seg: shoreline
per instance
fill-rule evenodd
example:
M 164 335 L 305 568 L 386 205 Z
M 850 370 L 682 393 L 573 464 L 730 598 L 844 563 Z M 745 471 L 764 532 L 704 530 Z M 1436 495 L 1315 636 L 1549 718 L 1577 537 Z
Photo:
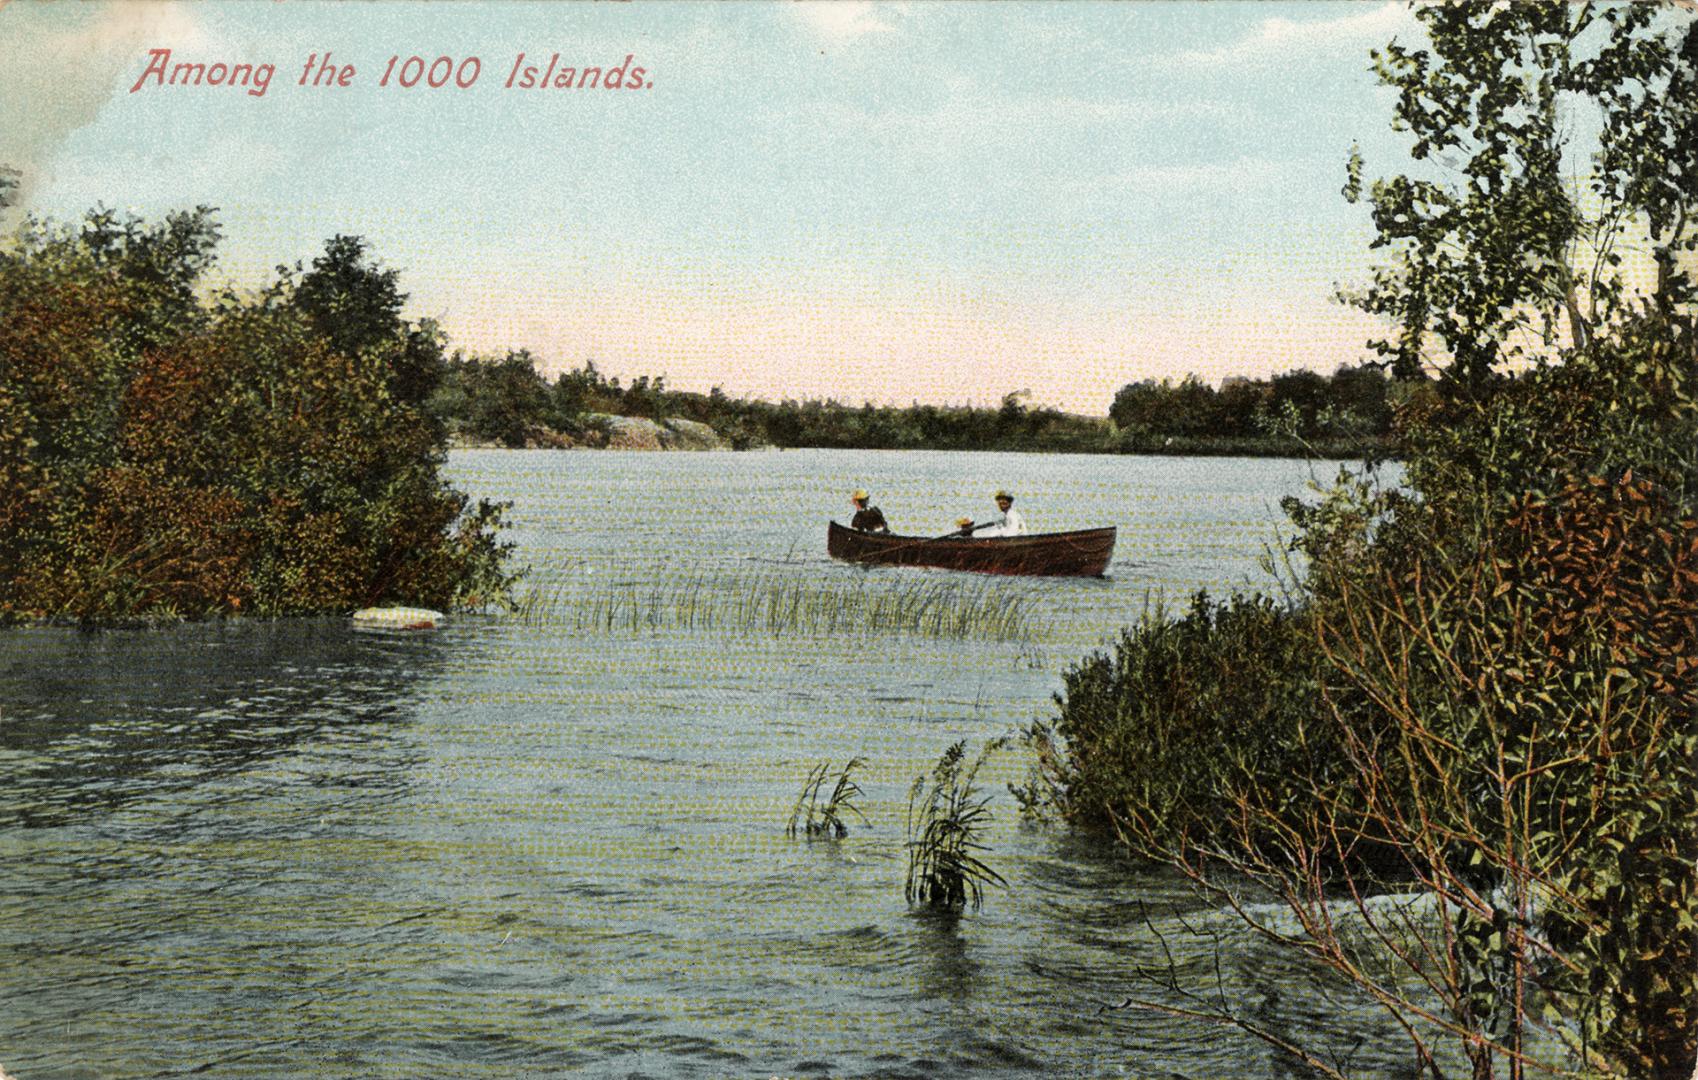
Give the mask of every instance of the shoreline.
M 1223 439 L 1167 438 L 1159 445 L 1146 443 L 1131 445 L 1002 446 L 954 447 L 847 445 L 827 443 L 805 443 L 794 445 L 763 444 L 745 447 L 665 445 L 643 446 L 601 444 L 551 432 L 548 436 L 529 438 L 524 446 L 513 446 L 494 440 L 452 434 L 447 441 L 447 450 L 570 451 L 618 451 L 642 453 L 740 453 L 797 450 L 835 450 L 873 452 L 1003 453 L 1145 457 L 1205 457 L 1304 460 L 1397 460 L 1390 438 L 1293 444 L 1259 439 Z

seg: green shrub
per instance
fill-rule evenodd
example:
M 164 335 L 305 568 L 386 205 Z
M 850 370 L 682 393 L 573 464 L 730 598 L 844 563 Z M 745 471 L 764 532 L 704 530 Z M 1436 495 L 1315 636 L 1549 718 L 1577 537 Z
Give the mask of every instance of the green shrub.
M 1324 710 L 1319 685 L 1322 658 L 1306 611 L 1290 609 L 1262 596 L 1235 596 L 1221 604 L 1198 592 L 1186 614 L 1171 619 L 1157 606 L 1124 633 L 1112 650 L 1090 656 L 1066 672 L 1055 726 L 1035 731 L 1055 802 L 1065 818 L 1082 825 L 1119 832 L 1152 854 L 1170 848 L 1214 847 L 1239 834 L 1250 797 L 1288 806 L 1304 799 L 1312 783 L 1348 767 L 1338 749 L 1316 729 Z
M 497 507 L 469 502 L 441 481 L 442 428 L 421 410 L 442 358 L 433 327 L 403 323 L 394 274 L 369 265 L 359 240 L 340 236 L 299 280 L 289 273 L 259 296 L 197 299 L 195 284 L 213 259 L 218 231 L 205 208 L 152 226 L 97 211 L 76 228 L 29 228 L 0 257 L 0 411 L 6 451 L 0 460 L 0 620 L 53 617 L 93 622 L 245 612 L 272 614 L 343 611 L 389 600 L 446 607 L 494 602 L 507 589 Z
M 1423 415 L 1404 418 L 1413 491 L 1387 491 L 1349 475 L 1320 502 L 1295 508 L 1308 570 L 1289 609 L 1258 596 L 1213 605 L 1202 597 L 1177 620 L 1155 613 L 1067 673 L 1055 737 L 1038 736 L 1058 806 L 1073 821 L 1112 829 L 1145 854 L 1170 862 L 1266 932 L 1348 978 L 1405 1022 L 1422 1068 L 1440 1076 L 1433 1036 L 1449 1034 L 1480 1077 L 1519 1061 L 1619 1076 L 1689 1076 L 1698 1008 L 1698 621 L 1698 503 L 1691 477 L 1698 448 L 1698 344 L 1689 328 L 1634 320 L 1590 350 L 1501 382 L 1492 394 L 1422 404 Z M 1239 902 L 1248 889 L 1286 902 L 1302 931 L 1276 930 Z M 1373 898 L 1387 892 L 1417 893 L 1426 903 L 1418 923 Z

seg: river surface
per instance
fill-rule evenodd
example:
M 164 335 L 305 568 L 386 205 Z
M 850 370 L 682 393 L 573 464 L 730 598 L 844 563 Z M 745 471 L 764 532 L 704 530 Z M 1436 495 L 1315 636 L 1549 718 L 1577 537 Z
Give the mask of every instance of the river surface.
M 1052 715 L 1064 669 L 1159 599 L 1274 585 L 1260 563 L 1282 520 L 1276 503 L 1336 469 L 1272 460 L 801 451 L 719 454 L 456 451 L 448 470 L 464 491 L 513 502 L 511 537 L 540 603 L 529 618 L 460 616 L 433 634 L 358 633 L 344 619 L 244 620 L 102 634 L 35 628 L 0 632 L 0 1067 L 18 1080 L 94 1077 L 767 1077 L 1286 1076 L 1288 1063 L 1257 1041 L 1194 1021 L 1115 1006 L 1131 995 L 1178 1001 L 1148 980 L 1169 974 L 1270 1027 L 1354 1053 L 1355 1067 L 1402 1076 L 1377 1019 L 1337 1000 L 1171 878 L 1122 861 L 1112 849 L 1021 818 L 1005 784 L 1023 780 L 1029 761 L 1019 747 L 992 755 L 980 776 L 993 812 L 987 859 L 1009 882 L 959 919 L 910 910 L 904 899 L 906 792 L 954 740 L 986 741 Z M 1121 534 L 1108 580 L 1031 582 L 906 569 L 862 570 L 826 560 L 823 527 L 863 485 L 899 532 L 940 533 L 1009 487 L 1034 532 L 1114 524 Z M 693 611 L 726 613 L 742 595 L 796 584 L 849 598 L 957 586 L 973 603 L 1017 605 L 1013 631 L 949 635 L 678 618 L 680 581 Z M 810 767 L 864 757 L 862 821 L 839 843 L 788 839 L 784 825 Z

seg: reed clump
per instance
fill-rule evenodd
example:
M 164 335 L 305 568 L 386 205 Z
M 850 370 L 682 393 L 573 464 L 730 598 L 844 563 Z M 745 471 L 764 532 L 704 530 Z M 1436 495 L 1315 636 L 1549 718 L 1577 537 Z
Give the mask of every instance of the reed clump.
M 792 809 L 786 832 L 787 836 L 794 838 L 800 835 L 808 839 L 841 839 L 849 835 L 844 815 L 852 815 L 865 825 L 870 824 L 854 802 L 864 793 L 853 778 L 853 773 L 866 765 L 865 758 L 854 756 L 838 772 L 830 793 L 822 803 L 820 796 L 826 781 L 831 775 L 830 761 L 821 762 L 811 770 Z
M 961 739 L 944 751 L 929 778 L 921 774 L 910 789 L 907 822 L 909 862 L 905 890 L 907 902 L 957 914 L 969 905 L 976 911 L 981 905 L 985 886 L 1006 885 L 1006 881 L 977 855 L 987 849 L 981 838 L 991 816 L 988 806 L 991 797 L 976 785 L 976 775 L 989 754 L 1005 745 L 1005 739 L 992 740 L 969 765 L 965 763 L 966 743 Z
M 1033 594 L 999 581 L 902 577 L 881 579 L 864 576 L 852 581 L 767 573 L 745 577 L 697 575 L 584 587 L 566 578 L 544 579 L 520 591 L 511 616 L 522 625 L 563 627 L 582 632 L 611 633 L 674 630 L 752 634 L 826 636 L 898 636 L 1034 644 L 1042 632 Z

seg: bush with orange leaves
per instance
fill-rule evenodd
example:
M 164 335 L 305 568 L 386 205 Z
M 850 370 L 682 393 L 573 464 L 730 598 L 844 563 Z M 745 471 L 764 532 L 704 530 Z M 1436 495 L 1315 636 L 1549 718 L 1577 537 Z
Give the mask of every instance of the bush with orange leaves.
M 499 507 L 470 501 L 438 478 L 444 447 L 441 428 L 421 407 L 443 362 L 434 327 L 403 322 L 395 274 L 373 265 L 358 238 L 337 237 L 308 271 L 289 271 L 257 296 L 196 294 L 219 237 L 210 210 L 201 208 L 153 225 L 96 211 L 74 226 L 27 226 L 0 256 L 0 621 L 46 618 L 98 623 L 238 613 L 325 613 L 390 601 L 448 608 L 498 602 L 507 590 Z
M 1386 490 L 1350 476 L 1317 504 L 1293 506 L 1307 568 L 1285 605 L 1241 599 L 1132 628 L 1116 647 L 1070 670 L 1055 733 L 1037 732 L 1059 808 L 1074 821 L 1104 823 L 1142 854 L 1174 866 L 1239 918 L 1329 971 L 1343 992 L 1382 1008 L 1407 1037 L 1416 1075 L 1690 1077 L 1698 1050 L 1698 467 L 1698 336 L 1689 322 L 1648 313 L 1567 358 L 1477 392 L 1426 401 L 1404 430 L 1407 485 Z M 1314 1032 L 1298 1038 L 1171 974 L 1139 1005 L 1246 1029 L 1299 1055 L 1320 1075 L 1348 1074 Z

